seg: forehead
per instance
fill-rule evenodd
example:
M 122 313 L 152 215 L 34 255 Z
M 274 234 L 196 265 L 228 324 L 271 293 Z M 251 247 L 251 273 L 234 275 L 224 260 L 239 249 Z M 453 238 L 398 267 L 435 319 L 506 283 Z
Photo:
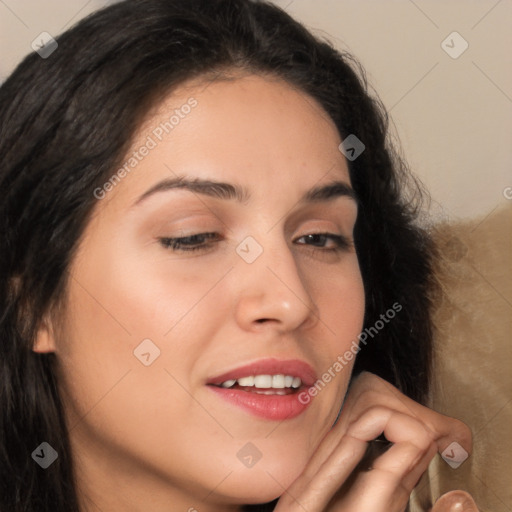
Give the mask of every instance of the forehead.
M 244 75 L 214 80 L 199 79 L 185 83 L 155 105 L 146 117 L 135 135 L 132 145 L 122 162 L 125 166 L 127 179 L 114 188 L 117 195 L 133 195 L 157 180 L 185 174 L 200 178 L 242 183 L 251 188 L 279 187 L 296 188 L 298 193 L 324 179 L 343 178 L 350 184 L 345 158 L 338 149 L 340 138 L 335 124 L 316 100 L 279 78 L 255 75 Z

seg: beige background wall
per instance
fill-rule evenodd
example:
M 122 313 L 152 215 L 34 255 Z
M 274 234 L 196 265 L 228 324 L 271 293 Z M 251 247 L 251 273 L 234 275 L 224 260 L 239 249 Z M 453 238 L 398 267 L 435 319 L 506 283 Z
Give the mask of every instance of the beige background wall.
M 443 213 L 451 219 L 484 215 L 507 202 L 502 191 L 512 184 L 512 1 L 428 0 L 293 0 L 286 9 L 321 34 L 330 35 L 338 47 L 347 49 L 355 54 L 366 68 L 371 82 L 390 111 L 396 125 L 405 154 L 412 167 L 425 183 L 438 203 L 436 214 Z M 455 60 L 441 48 L 442 41 L 455 30 L 469 43 L 468 49 Z M 279 0 L 280 5 L 287 5 L 291 0 Z M 457 49 L 458 42 L 447 41 Z
M 274 0 L 282 7 L 302 21 L 319 35 L 327 37 L 339 47 L 353 52 L 365 66 L 371 82 L 391 112 L 407 158 L 413 168 L 430 190 L 434 200 L 433 211 L 435 216 L 449 219 L 483 217 L 508 202 L 505 195 L 512 195 L 512 152 L 512 4 L 510 0 Z M 31 51 L 31 43 L 43 30 L 55 36 L 87 14 L 109 3 L 102 0 L 0 0 L 0 80 L 8 75 L 22 56 Z M 454 60 L 442 49 L 441 42 L 455 30 L 468 42 L 468 49 Z M 447 39 L 453 53 L 461 49 L 463 41 Z

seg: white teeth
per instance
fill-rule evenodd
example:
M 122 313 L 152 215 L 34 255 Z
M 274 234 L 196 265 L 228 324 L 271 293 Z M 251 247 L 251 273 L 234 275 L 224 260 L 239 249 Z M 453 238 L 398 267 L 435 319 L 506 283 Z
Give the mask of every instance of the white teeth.
M 302 386 L 302 380 L 298 377 L 294 377 L 289 375 L 277 374 L 275 375 L 263 375 L 249 376 L 237 379 L 232 379 L 225 381 L 220 385 L 224 388 L 232 388 L 237 382 L 240 387 L 252 387 L 269 389 L 272 388 L 277 389 L 292 388 L 296 389 Z
M 272 386 L 272 380 L 273 380 L 271 375 L 259 375 L 254 377 L 254 386 L 257 388 L 271 388 Z
M 239 378 L 238 380 L 238 384 L 241 386 L 254 386 L 255 384 L 255 377 L 251 376 L 249 376 L 247 377 Z
M 226 381 L 222 383 L 222 387 L 227 388 L 229 388 L 236 384 L 236 379 L 233 379 Z
M 284 375 L 280 374 L 272 376 L 272 387 L 277 389 L 281 389 L 285 387 L 285 379 Z
M 296 377 L 294 377 L 292 383 L 292 387 L 294 388 L 298 388 L 300 387 L 302 383 L 300 378 Z

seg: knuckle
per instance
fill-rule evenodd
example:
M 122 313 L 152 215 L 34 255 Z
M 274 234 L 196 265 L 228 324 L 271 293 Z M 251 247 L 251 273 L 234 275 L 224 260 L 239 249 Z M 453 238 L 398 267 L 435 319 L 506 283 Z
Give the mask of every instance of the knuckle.
M 454 429 L 457 435 L 461 436 L 461 437 L 469 440 L 470 442 L 472 439 L 472 434 L 471 430 L 467 424 L 460 420 L 456 419 L 452 419 L 453 421 Z
M 362 415 L 371 419 L 383 416 L 388 416 L 393 412 L 389 408 L 377 403 L 371 403 L 364 411 Z
M 375 423 L 383 420 L 387 420 L 392 413 L 392 411 L 384 406 L 373 403 L 362 410 L 350 423 L 347 432 L 352 433 L 363 425 Z
M 417 444 L 418 448 L 422 451 L 424 455 L 430 450 L 432 446 L 436 446 L 435 441 L 431 433 L 424 429 L 422 429 L 422 433 L 418 435 L 417 439 L 415 440 L 415 444 Z

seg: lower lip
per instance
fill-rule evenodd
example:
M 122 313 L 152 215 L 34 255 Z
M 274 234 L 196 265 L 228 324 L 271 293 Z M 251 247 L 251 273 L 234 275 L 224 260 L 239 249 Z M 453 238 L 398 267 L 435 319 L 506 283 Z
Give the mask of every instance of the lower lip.
M 306 410 L 310 402 L 303 404 L 299 401 L 299 396 L 302 391 L 287 395 L 266 395 L 234 389 L 225 388 L 214 386 L 206 386 L 226 400 L 235 405 L 256 416 L 270 420 L 276 420 L 280 421 L 297 417 Z

